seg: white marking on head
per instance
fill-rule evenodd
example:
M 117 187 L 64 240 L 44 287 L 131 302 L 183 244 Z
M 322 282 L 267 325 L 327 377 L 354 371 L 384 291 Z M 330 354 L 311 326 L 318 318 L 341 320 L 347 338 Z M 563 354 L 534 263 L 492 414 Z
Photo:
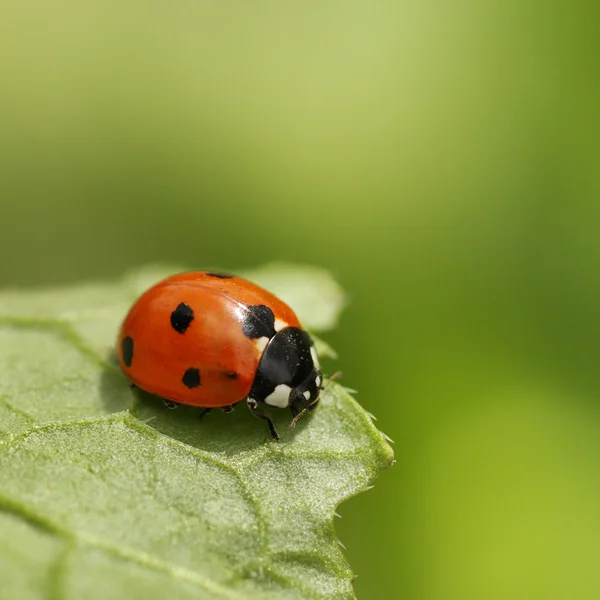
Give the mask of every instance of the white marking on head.
M 320 375 L 316 377 L 315 382 L 316 387 L 319 388 L 321 385 L 322 380 Z
M 264 402 L 269 405 L 277 407 L 282 408 L 289 406 L 289 399 L 291 391 L 291 387 L 285 384 L 279 384 L 275 389 L 269 396 L 265 398 Z
M 311 396 L 311 394 L 309 390 L 306 390 L 303 394 L 304 397 L 307 401 L 310 400 Z
M 283 329 L 288 327 L 288 323 L 285 322 L 279 319 L 276 319 L 274 323 L 274 327 L 277 332 L 278 332 Z
M 320 368 L 318 356 L 316 350 L 314 346 L 311 346 L 310 352 L 312 357 L 314 366 L 317 368 Z
M 254 340 L 255 345 L 260 352 L 264 352 L 265 349 L 269 342 L 270 341 L 268 337 L 264 336 Z

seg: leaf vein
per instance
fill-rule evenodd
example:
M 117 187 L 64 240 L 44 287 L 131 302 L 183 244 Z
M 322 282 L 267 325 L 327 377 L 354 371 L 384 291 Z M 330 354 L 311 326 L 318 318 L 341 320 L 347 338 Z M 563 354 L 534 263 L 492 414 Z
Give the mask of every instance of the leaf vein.
M 71 543 L 71 547 L 61 555 L 55 567 L 62 568 L 76 548 L 76 543 L 100 550 L 112 556 L 120 559 L 154 571 L 160 572 L 202 587 L 207 590 L 229 600 L 244 600 L 244 596 L 209 579 L 190 569 L 159 560 L 148 553 L 142 552 L 126 547 L 120 547 L 114 544 L 110 544 L 95 536 L 81 532 L 74 532 L 62 527 L 7 497 L 0 496 L 0 510 L 18 517 L 36 528 L 61 538 Z M 57 579 L 62 580 L 62 576 Z

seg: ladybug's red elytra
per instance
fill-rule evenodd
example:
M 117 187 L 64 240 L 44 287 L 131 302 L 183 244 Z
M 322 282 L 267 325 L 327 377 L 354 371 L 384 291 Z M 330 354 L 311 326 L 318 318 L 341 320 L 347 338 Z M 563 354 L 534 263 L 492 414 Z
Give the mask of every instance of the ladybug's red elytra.
M 279 439 L 266 407 L 290 408 L 295 421 L 298 415 L 315 406 L 323 386 L 323 380 L 314 343 L 290 307 L 266 290 L 249 281 L 233 275 L 203 271 L 176 274 L 151 287 L 135 302 L 121 326 L 117 348 L 122 369 L 134 385 L 147 392 L 160 396 L 173 405 L 181 404 L 203 407 L 207 411 L 217 407 L 227 411 L 244 399 L 254 415 L 267 421 L 272 438 Z

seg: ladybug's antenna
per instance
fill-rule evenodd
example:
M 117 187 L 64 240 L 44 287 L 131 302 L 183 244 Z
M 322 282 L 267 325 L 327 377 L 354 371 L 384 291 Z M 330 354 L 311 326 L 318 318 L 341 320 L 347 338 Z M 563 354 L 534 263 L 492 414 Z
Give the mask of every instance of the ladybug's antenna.
M 322 389 L 324 389 L 332 382 L 342 377 L 342 371 L 337 371 L 327 379 L 324 383 L 322 387 Z
M 298 421 L 303 415 L 307 413 L 310 407 L 310 406 L 311 405 L 307 406 L 292 419 L 289 426 L 290 429 L 294 429 Z
M 303 417 L 310 409 L 316 402 L 307 406 L 292 419 L 289 426 L 290 429 L 294 429 L 299 419 Z M 338 371 L 330 376 L 324 383 L 321 389 L 325 389 L 329 384 L 342 376 L 342 371 Z

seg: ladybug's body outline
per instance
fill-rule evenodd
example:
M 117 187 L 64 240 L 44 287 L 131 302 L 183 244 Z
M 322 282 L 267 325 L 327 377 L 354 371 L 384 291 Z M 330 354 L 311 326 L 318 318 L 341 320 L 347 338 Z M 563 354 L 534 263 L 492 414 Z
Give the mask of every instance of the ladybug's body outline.
M 174 275 L 156 284 L 139 297 L 130 310 L 121 327 L 117 347 L 121 368 L 134 385 L 171 403 L 203 407 L 205 413 L 214 408 L 229 409 L 245 399 L 254 415 L 267 421 L 272 437 L 279 439 L 267 411 L 267 407 L 289 408 L 294 416 L 317 404 L 323 381 L 314 344 L 290 307 L 271 293 L 249 281 L 232 275 L 202 271 L 194 271 Z

